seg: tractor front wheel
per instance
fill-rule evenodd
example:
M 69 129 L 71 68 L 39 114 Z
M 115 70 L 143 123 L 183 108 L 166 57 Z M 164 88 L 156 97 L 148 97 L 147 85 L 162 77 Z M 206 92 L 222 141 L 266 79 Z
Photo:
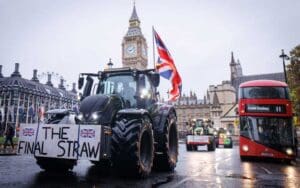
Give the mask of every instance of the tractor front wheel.
M 113 166 L 116 172 L 120 173 L 121 175 L 139 177 L 145 177 L 149 175 L 153 164 L 154 148 L 154 141 L 152 129 L 152 125 L 148 117 L 144 117 L 139 119 L 128 119 L 124 118 L 115 122 L 115 125 L 112 130 L 112 156 Z
M 161 144 L 160 149 L 162 150 L 161 152 L 155 155 L 154 161 L 154 165 L 155 169 L 162 171 L 173 171 L 176 166 L 177 161 L 178 157 L 178 135 L 176 123 L 176 118 L 175 114 L 170 114 L 167 122 L 164 128 L 164 132 L 161 138 L 162 138 L 162 142 L 157 142 Z

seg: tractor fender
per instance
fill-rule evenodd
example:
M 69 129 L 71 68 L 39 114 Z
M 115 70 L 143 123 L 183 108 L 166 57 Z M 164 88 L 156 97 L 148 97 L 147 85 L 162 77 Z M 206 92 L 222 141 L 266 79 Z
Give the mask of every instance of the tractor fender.
M 158 110 L 156 114 L 155 114 L 153 118 L 154 124 L 154 133 L 162 134 L 164 132 L 165 124 L 166 126 L 166 121 L 168 121 L 169 114 L 174 113 L 175 117 L 175 118 L 177 117 L 175 107 L 171 105 L 160 103 L 162 104 L 158 104 Z M 176 121 L 177 120 L 175 119 L 172 121 Z

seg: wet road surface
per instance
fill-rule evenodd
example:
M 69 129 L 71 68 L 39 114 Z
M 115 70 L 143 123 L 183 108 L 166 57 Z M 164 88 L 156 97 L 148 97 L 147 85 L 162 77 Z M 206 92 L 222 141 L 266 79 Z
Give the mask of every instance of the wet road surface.
M 60 174 L 44 172 L 35 163 L 35 159 L 28 156 L 0 156 L 0 187 L 173 187 L 188 187 L 261 187 L 300 187 L 300 162 L 289 164 L 277 162 L 259 162 L 255 161 L 247 162 L 241 162 L 239 158 L 238 146 L 231 149 L 218 149 L 214 152 L 198 151 L 186 152 L 185 145 L 180 144 L 180 150 L 179 159 L 175 171 L 168 173 L 154 172 L 146 179 L 139 180 L 133 179 L 123 178 L 109 172 L 104 173 L 100 170 L 94 167 L 89 161 L 83 160 L 79 161 L 77 166 L 74 167 L 73 171 L 66 174 Z

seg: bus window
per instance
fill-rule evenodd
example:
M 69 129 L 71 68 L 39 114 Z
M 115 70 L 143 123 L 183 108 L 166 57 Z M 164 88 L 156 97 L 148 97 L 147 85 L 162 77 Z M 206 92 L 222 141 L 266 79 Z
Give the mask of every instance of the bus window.
M 239 95 L 240 98 L 251 98 L 260 99 L 264 98 L 267 99 L 287 99 L 288 97 L 287 93 L 286 88 L 282 87 L 247 87 L 245 88 L 240 88 Z
M 241 132 L 240 130 L 241 135 L 249 138 L 263 144 L 270 146 L 278 147 L 279 146 L 288 146 L 292 144 L 293 143 L 292 126 L 291 121 L 287 118 L 282 118 L 254 117 L 242 117 L 241 120 Z

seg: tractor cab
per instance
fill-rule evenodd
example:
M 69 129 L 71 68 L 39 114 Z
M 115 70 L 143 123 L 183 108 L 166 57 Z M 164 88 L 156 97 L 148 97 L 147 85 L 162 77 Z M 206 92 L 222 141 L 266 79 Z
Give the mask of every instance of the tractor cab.
M 104 71 L 99 71 L 98 74 L 82 73 L 78 81 L 79 89 L 83 88 L 83 92 L 81 97 L 81 101 L 85 99 L 86 97 L 96 95 L 115 95 L 119 97 L 123 100 L 125 106 L 129 108 L 136 108 L 142 104 L 139 104 L 143 101 L 153 99 L 151 100 L 156 100 L 156 88 L 159 84 L 159 74 L 152 69 L 146 70 L 141 70 L 126 68 L 113 68 L 109 69 L 105 69 Z M 87 79 L 84 82 L 84 77 Z
M 191 125 L 190 130 L 191 134 L 196 135 L 213 135 L 213 133 L 212 122 L 208 119 L 195 119 L 191 120 Z
M 78 117 L 79 122 L 93 122 L 97 124 L 106 124 L 113 121 L 111 120 L 117 112 L 122 109 L 145 109 L 149 110 L 157 101 L 157 95 L 156 88 L 159 84 L 159 74 L 152 69 L 146 70 L 140 70 L 128 68 L 112 68 L 99 71 L 98 74 L 86 73 L 81 73 L 78 82 L 79 89 L 84 89 L 81 98 L 80 113 Z M 113 116 L 109 115 L 113 113 Z

